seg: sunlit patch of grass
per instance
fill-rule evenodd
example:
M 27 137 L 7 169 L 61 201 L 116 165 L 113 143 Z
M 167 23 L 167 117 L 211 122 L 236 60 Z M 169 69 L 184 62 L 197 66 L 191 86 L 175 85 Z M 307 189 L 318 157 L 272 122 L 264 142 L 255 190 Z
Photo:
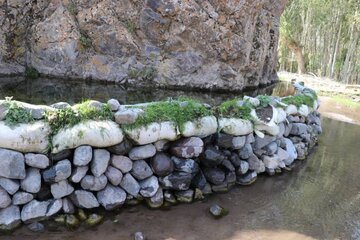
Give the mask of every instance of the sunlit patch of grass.
M 332 100 L 333 98 L 336 102 L 340 104 L 351 108 L 355 108 L 360 107 L 360 103 L 355 102 L 348 98 L 344 96 L 340 96 L 339 95 L 335 96 L 332 96 Z

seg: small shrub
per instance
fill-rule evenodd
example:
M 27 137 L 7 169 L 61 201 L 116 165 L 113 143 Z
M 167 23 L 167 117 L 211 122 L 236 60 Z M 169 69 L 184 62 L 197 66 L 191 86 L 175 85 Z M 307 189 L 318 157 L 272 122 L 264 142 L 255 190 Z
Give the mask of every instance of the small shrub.
M 271 101 L 271 97 L 266 95 L 260 95 L 256 97 L 260 102 L 260 106 L 259 107 L 263 108 L 268 106 L 269 105 Z
M 289 105 L 290 104 L 292 104 L 298 107 L 299 107 L 304 104 L 305 105 L 312 107 L 314 102 L 314 98 L 310 96 L 304 95 L 296 95 L 287 97 L 281 99 L 282 102 Z
M 79 42 L 81 46 L 85 49 L 90 48 L 92 44 L 91 41 L 91 39 L 84 35 L 81 35 L 79 39 Z
M 229 100 L 224 102 L 219 106 L 215 108 L 216 115 L 220 117 L 229 118 L 239 118 L 249 120 L 251 119 L 251 114 L 250 114 L 252 109 L 251 105 L 248 101 L 244 100 L 242 106 L 237 103 L 242 100 L 237 98 L 235 99 Z
M 6 124 L 10 126 L 14 126 L 21 123 L 29 123 L 34 121 L 34 119 L 32 116 L 31 111 L 29 111 L 20 106 L 14 101 L 13 102 L 11 98 L 7 98 L 5 104 L 7 108 L 4 120 Z

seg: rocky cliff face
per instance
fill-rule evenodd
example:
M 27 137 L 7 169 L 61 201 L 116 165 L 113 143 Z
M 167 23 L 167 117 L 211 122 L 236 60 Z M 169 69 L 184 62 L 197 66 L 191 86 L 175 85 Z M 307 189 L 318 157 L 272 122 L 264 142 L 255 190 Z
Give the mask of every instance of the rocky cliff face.
M 26 68 L 32 67 L 43 74 L 58 77 L 81 78 L 114 81 L 133 85 L 156 86 L 176 88 L 198 88 L 222 90 L 241 90 L 245 88 L 268 84 L 277 78 L 275 73 L 279 18 L 287 0 L 146 0 L 26 0 L 0 0 L 0 75 L 22 74 Z

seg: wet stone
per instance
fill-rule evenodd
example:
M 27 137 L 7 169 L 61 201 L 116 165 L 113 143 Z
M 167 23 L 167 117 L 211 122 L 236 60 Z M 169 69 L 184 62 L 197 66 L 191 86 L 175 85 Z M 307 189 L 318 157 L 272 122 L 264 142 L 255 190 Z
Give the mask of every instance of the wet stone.
M 87 166 L 84 166 L 80 167 L 76 167 L 73 172 L 70 179 L 71 179 L 72 182 L 77 183 L 78 183 L 84 178 L 88 171 L 89 167 Z
M 143 233 L 141 232 L 137 232 L 133 234 L 135 235 L 134 236 L 133 240 L 146 240 L 146 239 Z
M 101 215 L 94 213 L 89 215 L 85 222 L 88 226 L 95 226 L 101 223 L 102 222 L 104 217 Z
M 91 162 L 93 155 L 93 151 L 91 146 L 79 146 L 81 147 L 76 148 L 74 152 L 73 163 L 74 165 L 79 166 L 85 166 Z
M 242 159 L 248 159 L 253 152 L 251 144 L 245 144 L 244 147 L 239 150 L 239 157 Z
M 91 209 L 89 208 L 94 208 L 99 207 L 99 204 L 96 198 L 93 194 L 93 193 L 83 190 L 77 190 L 73 192 L 73 193 L 70 197 L 72 201 L 77 207 Z
M 34 198 L 32 194 L 26 192 L 22 192 L 20 191 L 18 192 L 13 195 L 12 202 L 15 205 L 23 205 L 29 202 Z
M 257 173 L 254 171 L 250 171 L 244 175 L 240 176 L 237 176 L 237 178 L 236 183 L 240 185 L 249 185 L 256 181 L 257 177 Z
M 116 186 L 119 185 L 122 179 L 123 175 L 121 171 L 116 168 L 109 166 L 106 172 L 105 171 L 105 175 L 108 179 L 110 183 Z
M 142 180 L 151 176 L 153 173 L 149 165 L 143 160 L 138 160 L 133 163 L 133 167 L 130 173 L 131 173 L 132 177 L 133 176 L 138 180 Z
M 147 205 L 151 208 L 156 209 L 154 208 L 159 208 L 163 205 L 164 199 L 163 191 L 161 187 L 160 187 L 155 194 L 155 195 L 150 198 L 147 198 L 146 201 Z
M 194 160 L 190 159 L 183 159 L 175 157 L 172 157 L 171 160 L 173 161 L 175 168 L 176 171 L 181 172 L 189 173 L 195 175 L 199 170 L 199 165 Z
M 28 229 L 33 232 L 44 232 L 45 230 L 45 226 L 41 223 L 37 222 L 33 222 L 35 223 L 32 223 L 28 225 L 27 226 Z
M 105 185 L 106 187 L 108 181 L 106 176 L 104 175 L 99 176 L 101 177 L 97 177 L 90 175 L 86 175 L 81 181 L 81 187 L 86 190 L 95 191 L 99 191 L 105 188 Z
M 221 169 L 215 168 L 206 168 L 202 170 L 207 180 L 208 181 L 213 184 L 216 185 L 218 185 L 224 182 L 225 178 L 225 174 Z
M 41 187 L 41 177 L 40 170 L 35 168 L 30 168 L 26 170 L 26 178 L 22 180 L 21 179 L 20 186 L 21 184 L 21 189 L 27 192 L 32 193 L 37 193 L 40 191 Z
M 253 170 L 257 172 L 257 173 L 261 173 L 265 171 L 265 167 L 264 163 L 260 160 L 258 158 L 255 154 L 253 154 L 249 157 L 248 162 L 250 171 L 251 170 Z
M 192 175 L 188 173 L 180 172 L 174 172 L 164 177 L 160 177 L 159 180 L 164 189 L 184 190 L 188 190 L 190 186 L 192 178 Z
M 177 202 L 177 201 L 174 195 L 171 191 L 167 190 L 164 192 L 164 197 L 165 201 L 170 203 L 172 204 L 176 204 Z
M 210 214 L 215 218 L 218 219 L 222 217 L 227 215 L 228 213 L 228 211 L 222 207 L 216 204 L 214 205 L 212 205 L 209 210 Z
M 129 158 L 125 156 L 116 155 L 112 155 L 111 160 L 111 165 L 118 169 L 123 173 L 126 174 L 124 173 L 130 172 L 133 166 L 133 161 Z
M 212 186 L 212 191 L 216 193 L 224 193 L 229 191 L 228 185 L 226 181 L 223 182 L 223 183 L 216 185 L 212 185 L 211 188 Z
M 18 206 L 13 206 L 13 205 L 6 208 L 0 209 L 0 230 L 10 230 L 14 229 L 20 225 L 21 223 L 20 210 Z
M 235 171 L 235 167 L 234 166 L 231 162 L 232 161 L 226 160 L 225 160 L 221 163 L 220 167 L 226 171 L 226 172 L 231 171 Z
M 209 167 L 215 167 L 220 164 L 221 164 L 222 161 L 226 159 L 226 156 L 223 155 L 221 151 L 220 151 L 216 148 L 212 146 L 208 146 L 210 147 L 207 147 L 201 156 L 201 162 L 204 166 Z
M 25 162 L 24 155 L 21 153 L 14 151 L 0 148 L 0 177 L 3 177 L 11 179 L 23 179 L 26 177 L 25 166 Z
M 257 136 L 255 138 L 255 142 L 253 144 L 253 149 L 256 150 L 261 149 L 272 142 L 276 140 L 276 137 L 274 136 L 265 135 L 264 138 L 261 138 Z
M 170 149 L 170 153 L 175 156 L 177 157 L 184 158 L 192 158 L 197 157 L 202 153 L 204 145 L 204 143 L 201 138 L 197 137 L 192 137 L 188 138 L 183 138 L 174 142 L 171 147 Z
M 292 126 L 290 133 L 292 135 L 297 135 L 299 136 L 307 133 L 308 131 L 308 126 L 306 124 L 302 123 L 293 123 Z
M 178 202 L 187 203 L 191 203 L 193 201 L 194 191 L 191 189 L 183 191 L 176 191 L 175 194 L 176 198 Z
M 128 174 L 125 174 L 120 184 L 120 185 L 125 191 L 133 196 L 137 196 L 138 195 L 140 190 L 140 186 L 139 184 L 130 173 L 126 173 Z
M 191 185 L 192 187 L 202 189 L 204 188 L 207 182 L 207 181 L 202 171 L 203 170 L 199 170 L 199 171 L 192 180 Z
M 245 143 L 246 139 L 246 137 L 245 136 L 239 137 L 234 137 L 234 136 L 222 133 L 220 133 L 217 140 L 217 145 L 222 148 L 227 149 L 239 149 L 243 147 Z
M 138 160 L 147 159 L 153 157 L 156 153 L 156 149 L 153 144 L 149 144 L 141 146 L 132 148 L 129 153 L 129 158 L 133 160 Z
M 9 195 L 4 189 L 0 187 L 0 208 L 4 208 L 8 207 L 11 203 L 11 199 Z
M 240 162 L 241 160 L 239 156 L 235 153 L 232 153 L 230 157 L 230 160 L 232 164 L 234 167 L 238 167 L 240 166 Z
M 279 159 L 277 155 L 272 156 L 268 156 L 264 155 L 263 157 L 262 155 L 262 161 L 263 161 L 266 168 L 269 169 L 275 169 L 279 167 Z
M 273 155 L 277 152 L 278 146 L 276 142 L 275 141 L 269 144 L 264 147 L 265 153 L 267 155 Z
M 43 178 L 45 182 L 58 182 L 67 179 L 71 174 L 71 164 L 69 160 L 65 159 L 65 160 L 60 161 L 55 165 L 52 167 L 48 169 L 43 172 Z
M 101 149 L 95 149 L 93 154 L 93 158 L 91 162 L 91 172 L 92 172 L 94 176 L 99 177 L 103 174 L 104 174 L 107 169 L 108 166 L 110 161 L 110 154 L 107 150 Z
M 170 157 L 167 154 L 163 153 L 158 153 L 151 159 L 150 164 L 152 169 L 155 175 L 156 174 L 158 176 L 165 176 L 173 172 L 174 168 L 174 164 Z
M 16 193 L 19 190 L 20 186 L 19 182 L 20 181 L 11 179 L 3 178 L 0 177 L 0 186 L 4 189 L 10 194 L 12 195 Z
M 57 183 L 53 183 L 51 186 L 51 192 L 53 196 L 55 199 L 59 199 L 69 195 L 74 191 L 74 189 L 69 183 L 67 180 L 63 180 Z
M 157 177 L 153 176 L 152 176 L 148 178 L 139 182 L 141 190 L 140 189 L 140 194 L 144 197 L 148 197 L 146 198 L 152 197 L 155 195 L 159 188 L 159 183 Z
M 109 184 L 109 185 L 105 186 L 107 187 L 101 191 L 98 192 L 97 195 L 98 202 L 107 210 L 111 210 L 122 205 L 125 202 L 126 198 L 126 193 L 122 188 L 113 186 Z
M 50 164 L 50 160 L 49 159 L 46 155 L 41 154 L 37 154 L 29 153 L 27 154 L 25 154 L 25 163 L 29 166 L 36 168 L 43 169 L 47 168 Z
M 120 155 L 124 155 L 128 154 L 131 149 L 132 149 L 132 145 L 130 141 L 126 139 L 124 139 L 123 142 L 122 142 L 118 144 L 107 148 L 107 150 L 111 152 L 113 154 Z
M 240 165 L 236 170 L 236 175 L 242 175 L 246 173 L 249 169 L 249 165 L 248 162 L 244 161 L 242 161 L 241 160 Z

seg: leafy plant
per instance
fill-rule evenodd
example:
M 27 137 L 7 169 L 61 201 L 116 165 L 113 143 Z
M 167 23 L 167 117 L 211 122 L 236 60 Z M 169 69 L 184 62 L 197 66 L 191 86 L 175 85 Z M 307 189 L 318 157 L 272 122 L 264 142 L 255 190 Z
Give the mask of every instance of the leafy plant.
M 85 49 L 89 48 L 90 46 L 91 48 L 92 42 L 91 44 L 91 39 L 84 35 L 81 35 L 79 39 L 79 42 L 81 46 Z
M 293 96 L 289 96 L 281 99 L 282 102 L 289 105 L 290 104 L 292 104 L 298 107 L 299 107 L 304 104 L 305 105 L 313 107 L 314 100 L 311 96 L 303 95 L 295 95 Z
M 271 101 L 271 97 L 266 95 L 260 95 L 256 97 L 260 102 L 260 106 L 259 107 L 263 108 L 268 106 L 269 105 Z
M 32 116 L 31 111 L 27 110 L 20 106 L 14 101 L 12 101 L 12 98 L 7 98 L 5 102 L 5 105 L 7 109 L 6 112 L 4 120 L 6 124 L 10 126 L 14 126 L 21 123 L 29 123 L 34 121 L 34 119 Z
M 133 34 L 135 32 L 136 28 L 136 26 L 134 22 L 130 20 L 127 20 L 125 23 L 126 27 L 129 32 L 129 33 Z

